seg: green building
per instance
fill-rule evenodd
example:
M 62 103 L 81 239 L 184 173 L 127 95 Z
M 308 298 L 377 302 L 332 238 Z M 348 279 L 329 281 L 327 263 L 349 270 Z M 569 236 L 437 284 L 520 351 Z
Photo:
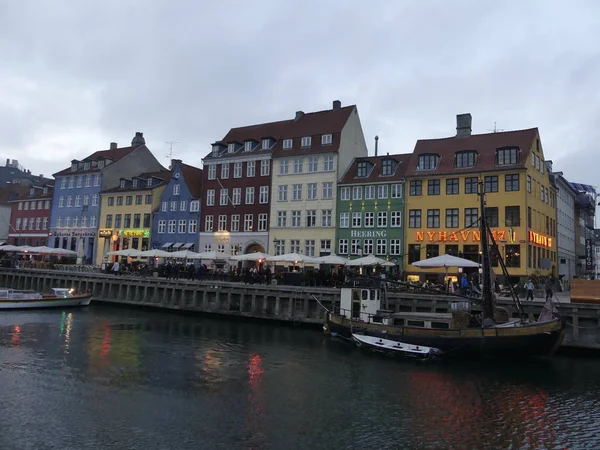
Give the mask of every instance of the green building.
M 412 154 L 407 154 L 355 158 L 338 183 L 336 237 L 336 253 L 341 256 L 354 259 L 364 256 L 372 255 L 396 263 L 399 271 L 403 271 L 404 207 L 404 174 Z

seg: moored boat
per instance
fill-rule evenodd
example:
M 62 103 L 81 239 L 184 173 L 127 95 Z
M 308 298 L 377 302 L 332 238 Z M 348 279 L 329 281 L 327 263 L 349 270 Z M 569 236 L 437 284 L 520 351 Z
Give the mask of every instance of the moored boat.
M 32 290 L 18 290 L 14 289 L 0 288 L 0 310 L 5 309 L 25 309 L 87 306 L 91 303 L 92 294 L 86 293 L 76 293 L 73 289 L 63 288 L 52 288 L 50 294 L 41 294 Z
M 353 333 L 351 338 L 357 346 L 368 350 L 389 355 L 420 360 L 427 360 L 432 359 L 441 354 L 440 350 L 434 348 L 409 344 L 397 341 Z

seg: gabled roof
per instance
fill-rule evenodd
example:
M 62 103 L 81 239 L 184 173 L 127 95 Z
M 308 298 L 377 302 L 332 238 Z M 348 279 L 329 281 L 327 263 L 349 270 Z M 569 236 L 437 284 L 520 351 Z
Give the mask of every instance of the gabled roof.
M 403 178 L 410 162 L 412 154 L 398 154 L 394 155 L 387 155 L 356 158 L 354 159 L 343 176 L 339 184 L 356 184 L 377 183 L 399 181 Z M 392 175 L 382 175 L 383 160 L 392 160 L 398 163 Z M 372 167 L 367 177 L 358 177 L 358 166 L 360 162 L 366 162 L 371 163 Z
M 25 196 L 29 194 L 30 187 L 21 185 L 15 185 L 9 185 L 0 189 L 0 204 L 4 204 L 6 205 L 13 201 Z
M 512 170 L 526 167 L 529 160 L 530 150 L 536 138 L 539 134 L 537 128 L 530 129 L 474 135 L 467 137 L 452 137 L 448 138 L 417 140 L 415 148 L 405 176 L 431 176 L 501 170 Z M 518 163 L 514 165 L 496 166 L 496 150 L 504 147 L 518 147 L 521 151 Z M 455 153 L 470 150 L 478 152 L 475 167 L 455 168 Z M 437 168 L 433 170 L 417 170 L 420 155 L 435 154 L 441 157 Z
M 194 198 L 201 199 L 202 197 L 202 176 L 203 170 L 199 168 L 182 163 L 179 163 L 183 177 L 183 178 L 190 193 Z
M 20 194 L 18 198 L 12 201 L 23 201 L 43 199 L 52 199 L 53 195 L 53 191 L 54 189 L 53 185 L 47 185 L 43 186 L 33 186 L 28 188 L 26 193 Z M 43 188 L 48 187 L 47 193 L 44 194 Z M 36 189 L 35 190 L 33 195 L 30 194 L 32 188 Z
M 143 180 L 143 183 L 134 188 L 131 184 L 121 189 L 120 185 L 117 187 L 111 188 L 101 191 L 101 193 L 135 192 L 138 191 L 151 190 L 157 187 L 167 183 L 171 175 L 171 171 L 161 171 L 157 172 L 143 173 L 130 178 L 133 180 L 135 178 Z M 154 184 L 154 182 L 151 186 L 147 186 L 146 181 L 149 177 L 156 178 L 162 180 L 160 183 Z
M 570 187 L 575 191 L 579 193 L 587 193 L 595 196 L 596 194 L 596 190 L 593 186 L 585 184 L 573 182 L 569 182 Z
M 250 152 L 239 150 L 234 153 L 222 153 L 221 157 L 253 156 L 257 154 L 263 154 L 272 151 L 274 157 L 283 156 L 289 156 L 337 151 L 340 145 L 339 136 L 351 113 L 357 109 L 355 105 L 309 113 L 300 113 L 297 118 L 293 119 L 234 128 L 230 129 L 224 138 L 214 143 L 226 146 L 230 143 L 237 142 L 241 143 L 249 140 L 253 140 L 260 143 L 263 138 L 271 138 L 277 140 L 270 150 L 261 150 L 260 144 Z M 333 140 L 331 144 L 321 146 L 320 138 L 314 139 L 326 134 L 333 134 Z M 301 137 L 313 137 L 311 148 L 301 148 Z M 293 148 L 283 150 L 283 139 L 294 139 Z M 204 158 L 208 160 L 219 160 L 211 153 Z
M 114 163 L 122 159 L 134 151 L 134 150 L 140 146 L 131 146 L 127 147 L 105 150 L 97 151 L 85 158 L 81 160 L 82 163 L 109 159 Z M 89 173 L 92 169 L 84 169 L 73 171 L 69 167 L 59 172 L 54 174 L 54 176 L 75 175 L 83 173 Z M 96 171 L 101 169 L 95 168 Z

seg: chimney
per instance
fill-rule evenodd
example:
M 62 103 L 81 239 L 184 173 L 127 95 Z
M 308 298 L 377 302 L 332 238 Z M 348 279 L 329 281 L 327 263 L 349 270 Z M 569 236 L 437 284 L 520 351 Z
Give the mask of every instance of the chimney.
M 118 144 L 115 142 L 111 142 L 110 145 L 110 150 L 114 150 L 118 148 Z
M 471 136 L 472 127 L 472 117 L 470 113 L 466 113 L 464 114 L 458 114 L 456 117 L 457 124 L 456 128 L 457 132 L 456 137 L 459 138 L 466 138 Z
M 182 162 L 182 160 L 180 159 L 171 159 L 171 164 L 169 168 L 171 171 L 177 164 L 181 164 Z
M 10 159 L 7 158 L 6 161 L 6 167 L 10 167 Z
M 332 104 L 332 109 L 335 110 L 340 109 L 341 107 L 341 101 L 337 100 L 334 100 Z
M 551 173 L 553 168 L 553 164 L 552 160 L 547 160 L 546 163 L 546 167 L 548 172 Z
M 295 120 L 296 121 L 303 117 L 305 113 L 302 111 L 296 111 Z
M 375 156 L 378 156 L 378 142 L 379 138 L 376 134 L 375 139 Z
M 131 142 L 131 146 L 134 146 L 145 145 L 145 140 L 142 132 L 136 132 L 135 136 L 132 140 Z

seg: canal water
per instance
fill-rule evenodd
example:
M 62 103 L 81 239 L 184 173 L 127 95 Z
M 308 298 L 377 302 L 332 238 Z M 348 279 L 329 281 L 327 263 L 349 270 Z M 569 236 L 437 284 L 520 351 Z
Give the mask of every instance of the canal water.
M 112 307 L 99 304 L 78 311 L 3 312 L 0 316 L 0 449 L 104 449 L 213 449 L 479 449 L 490 448 L 571 449 L 600 447 L 600 359 L 558 357 L 550 361 L 507 364 L 474 363 L 424 365 L 365 354 L 342 343 L 329 340 L 316 331 L 261 324 Z

